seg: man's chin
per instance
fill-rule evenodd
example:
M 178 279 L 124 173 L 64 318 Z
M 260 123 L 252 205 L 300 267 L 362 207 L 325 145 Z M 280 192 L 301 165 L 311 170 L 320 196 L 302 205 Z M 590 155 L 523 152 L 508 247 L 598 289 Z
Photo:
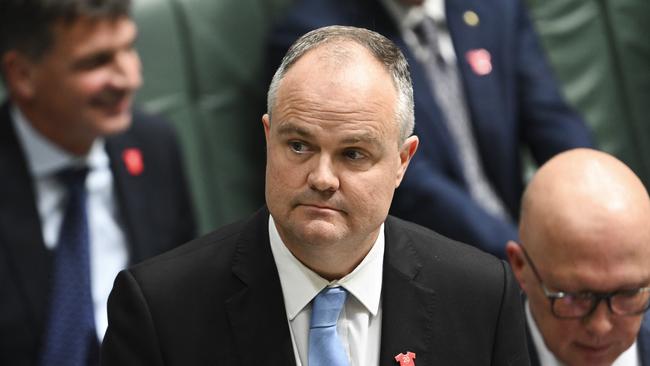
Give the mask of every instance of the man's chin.
M 579 355 L 581 356 L 571 362 L 567 362 L 567 365 L 584 366 L 584 365 L 595 366 L 611 366 L 618 356 L 619 355 L 612 355 L 611 352 L 598 354 L 598 352 L 580 352 Z
M 102 116 L 100 121 L 98 121 L 97 125 L 100 132 L 102 136 L 108 136 L 121 133 L 127 130 L 131 125 L 133 117 L 131 111 L 121 113 L 106 115 Z
M 301 232 L 301 236 L 305 243 L 309 243 L 313 245 L 323 245 L 334 244 L 343 240 L 344 234 L 342 229 L 339 224 L 328 221 L 326 220 L 317 219 L 313 220 L 310 220 L 302 225 Z

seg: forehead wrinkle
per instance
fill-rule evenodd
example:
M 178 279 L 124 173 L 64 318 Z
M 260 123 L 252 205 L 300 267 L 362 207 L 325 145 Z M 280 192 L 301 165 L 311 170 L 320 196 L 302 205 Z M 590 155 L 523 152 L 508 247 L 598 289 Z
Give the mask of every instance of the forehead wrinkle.
M 313 135 L 309 130 L 303 127 L 299 126 L 291 121 L 287 121 L 279 124 L 277 132 L 280 135 L 288 135 L 295 134 L 299 135 L 303 137 L 312 137 Z
M 381 145 L 381 138 L 374 133 L 374 129 L 370 131 L 362 130 L 359 132 L 352 132 L 346 133 L 345 137 L 340 142 L 344 144 L 351 144 L 366 143 L 374 145 Z M 295 134 L 305 138 L 315 138 L 316 135 L 311 131 L 309 127 L 302 126 L 290 120 L 279 124 L 277 132 L 280 135 L 290 135 Z

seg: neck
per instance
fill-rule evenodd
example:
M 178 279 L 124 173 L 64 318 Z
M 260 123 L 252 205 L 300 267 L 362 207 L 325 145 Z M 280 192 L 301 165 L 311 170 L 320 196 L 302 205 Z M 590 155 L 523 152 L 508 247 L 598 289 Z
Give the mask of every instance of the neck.
M 294 256 L 303 264 L 323 278 L 329 281 L 337 280 L 342 278 L 353 271 L 363 260 L 370 251 L 375 243 L 378 235 L 378 230 L 370 235 L 366 236 L 365 240 L 339 242 L 328 244 L 318 243 L 302 244 L 296 245 L 297 240 L 290 240 L 280 233 L 282 239 L 285 245 Z
M 56 121 L 56 117 L 45 115 L 23 105 L 18 102 L 16 104 L 27 121 L 32 127 L 36 131 L 51 142 L 63 150 L 75 156 L 82 156 L 87 155 L 91 148 L 96 136 L 87 136 L 81 131 L 76 131 L 65 128 Z

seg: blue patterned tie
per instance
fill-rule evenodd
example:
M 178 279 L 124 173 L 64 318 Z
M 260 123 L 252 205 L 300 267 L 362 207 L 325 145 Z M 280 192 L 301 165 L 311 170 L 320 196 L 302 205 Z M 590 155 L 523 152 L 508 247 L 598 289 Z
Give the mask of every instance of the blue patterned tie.
M 98 340 L 96 335 L 90 277 L 89 236 L 86 208 L 86 196 L 85 181 L 88 169 L 67 169 L 56 175 L 67 189 L 67 205 L 63 219 L 59 238 L 55 251 L 51 279 L 50 311 L 46 327 L 40 362 L 41 366 L 84 366 L 98 364 Z
M 330 288 L 326 288 L 317 295 L 312 302 L 312 312 L 310 326 L 308 358 L 309 356 L 309 366 L 346 366 L 349 364 L 347 355 L 338 336 L 336 328 L 337 321 L 342 307 L 345 302 L 347 295 L 347 291 L 340 287 L 334 287 Z

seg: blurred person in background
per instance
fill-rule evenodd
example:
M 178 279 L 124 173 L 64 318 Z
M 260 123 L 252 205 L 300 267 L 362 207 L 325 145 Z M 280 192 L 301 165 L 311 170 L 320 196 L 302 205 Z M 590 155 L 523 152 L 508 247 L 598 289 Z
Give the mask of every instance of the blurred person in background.
M 522 151 L 526 147 L 539 165 L 559 152 L 576 147 L 588 147 L 592 145 L 591 135 L 583 121 L 564 101 L 541 49 L 523 3 L 519 0 L 493 0 L 478 2 L 467 0 L 297 0 L 271 34 L 269 48 L 269 65 L 274 68 L 291 43 L 301 34 L 312 29 L 331 24 L 353 25 L 372 29 L 388 37 L 400 47 L 408 59 L 413 79 L 415 102 L 416 134 L 422 137 L 422 143 L 395 197 L 391 211 L 395 215 L 426 226 L 454 239 L 469 243 L 500 257 L 505 258 L 505 242 L 518 238 L 516 226 L 523 183 Z
M 525 305 L 529 335 L 529 349 L 532 365 L 553 366 L 645 366 L 650 365 L 650 317 L 646 314 L 650 303 L 650 198 L 639 178 L 624 164 L 608 154 L 588 149 L 576 149 L 557 155 L 540 168 L 525 191 L 522 204 L 519 244 L 511 241 L 507 246 L 507 253 L 516 276 L 527 297 Z
M 0 365 L 95 365 L 99 362 L 98 347 L 107 326 L 106 302 L 116 274 L 126 266 L 190 240 L 194 235 L 193 215 L 175 135 L 171 127 L 163 120 L 132 111 L 133 95 L 141 85 L 140 62 L 134 47 L 138 29 L 130 17 L 130 2 L 126 0 L 1 0 L 0 5 L 0 66 L 9 97 L 0 108 L 0 225 Z

